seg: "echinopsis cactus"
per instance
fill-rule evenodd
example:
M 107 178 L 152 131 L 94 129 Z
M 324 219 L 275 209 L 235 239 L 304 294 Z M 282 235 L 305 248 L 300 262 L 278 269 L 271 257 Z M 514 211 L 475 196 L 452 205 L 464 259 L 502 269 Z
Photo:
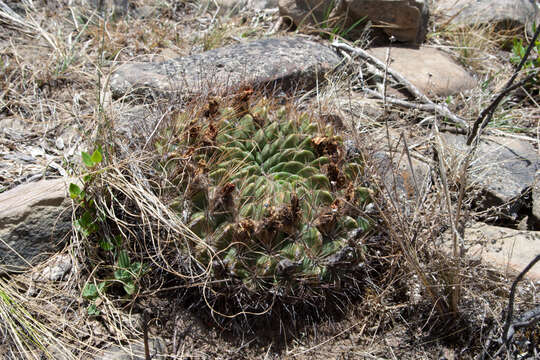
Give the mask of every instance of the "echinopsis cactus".
M 189 156 L 189 161 L 177 166 L 175 182 L 183 191 L 171 206 L 181 209 L 189 208 L 188 228 L 203 241 L 189 247 L 191 254 L 202 267 L 209 270 L 213 281 L 228 279 L 240 284 L 252 294 L 272 292 L 282 294 L 300 284 L 313 287 L 330 286 L 343 271 L 359 262 L 362 256 L 362 247 L 358 235 L 366 232 L 370 223 L 361 216 L 363 208 L 369 200 L 369 189 L 357 185 L 362 169 L 361 158 L 347 158 L 341 139 L 328 128 L 321 132 L 317 123 L 311 123 L 308 114 L 298 114 L 283 107 L 271 106 L 264 99 L 240 112 L 229 108 L 217 109 L 215 103 L 206 124 L 193 122 L 180 126 L 178 138 Z

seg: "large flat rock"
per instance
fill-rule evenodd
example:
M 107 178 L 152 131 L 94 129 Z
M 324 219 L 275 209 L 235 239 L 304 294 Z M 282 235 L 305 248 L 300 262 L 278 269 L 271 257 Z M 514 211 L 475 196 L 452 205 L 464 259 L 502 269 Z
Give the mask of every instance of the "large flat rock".
M 474 88 L 477 83 L 473 77 L 447 54 L 434 48 L 424 47 L 417 48 L 403 47 L 391 47 L 390 52 L 389 67 L 401 74 L 420 90 L 427 95 L 444 97 Z M 368 50 L 368 52 L 380 60 L 386 63 L 388 47 L 376 47 Z
M 293 88 L 297 90 L 313 86 L 317 77 L 322 79 L 325 73 L 333 69 L 340 63 L 341 59 L 332 48 L 301 37 L 285 37 L 260 40 L 220 48 L 198 54 L 162 62 L 148 63 L 130 63 L 122 65 L 111 77 L 110 85 L 114 96 L 120 96 L 132 92 L 144 94 L 151 90 L 161 93 L 173 92 L 188 96 L 202 94 L 222 94 L 228 90 L 248 86 L 255 88 L 278 86 L 282 88 Z
M 535 1 L 527 0 L 440 0 L 435 2 L 439 12 L 443 17 L 443 21 L 449 21 L 454 24 L 461 25 L 473 26 L 481 24 L 499 24 L 506 27 L 525 26 L 527 31 L 531 32 L 533 22 L 540 23 L 540 12 Z
M 67 185 L 65 179 L 55 179 L 53 180 L 44 180 L 22 185 L 0 194 L 0 273 L 22 270 L 45 259 L 61 245 L 65 236 L 71 229 L 71 210 L 68 206 L 67 199 Z
M 281 16 L 291 21 L 298 27 L 308 25 L 313 27 L 334 29 L 333 20 L 344 30 L 343 36 L 355 40 L 362 36 L 363 25 L 370 21 L 374 24 L 373 30 L 381 30 L 389 36 L 393 36 L 399 41 L 409 43 L 421 43 L 424 39 L 427 29 L 429 13 L 427 0 L 345 0 L 340 2 L 333 0 L 279 0 L 279 8 Z
M 540 252 L 540 232 L 534 231 L 523 231 L 500 227 L 493 226 L 481 223 L 477 223 L 465 230 L 464 239 L 464 244 L 466 251 L 466 255 L 472 258 L 480 259 L 507 274 L 513 276 L 523 270 Z M 540 266 L 535 266 L 527 273 L 527 277 L 536 281 L 540 280 Z M 451 249 L 451 241 L 449 236 L 446 245 Z
M 533 186 L 535 182 L 535 174 L 540 168 L 540 158 L 537 151 L 529 142 L 513 138 L 488 136 L 482 138 L 475 157 L 472 162 L 469 174 L 471 184 L 481 191 L 482 199 L 478 199 L 483 207 L 500 206 L 499 211 L 512 218 L 516 218 L 521 209 L 525 205 L 523 199 Z M 465 144 L 466 138 L 460 135 L 450 134 L 442 134 L 446 149 L 447 163 L 451 166 L 462 162 L 468 150 Z

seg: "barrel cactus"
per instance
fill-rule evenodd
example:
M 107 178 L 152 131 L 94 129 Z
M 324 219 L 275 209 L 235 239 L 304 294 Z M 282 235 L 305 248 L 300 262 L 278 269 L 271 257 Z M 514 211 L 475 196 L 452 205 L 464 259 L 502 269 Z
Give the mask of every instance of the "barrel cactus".
M 361 236 L 367 232 L 370 222 L 361 215 L 370 198 L 370 190 L 359 185 L 363 170 L 361 155 L 347 156 L 342 139 L 334 134 L 330 127 L 323 128 L 306 113 L 299 113 L 287 107 L 274 105 L 263 99 L 239 109 L 212 104 L 203 121 L 181 120 L 171 136 L 176 136 L 175 153 L 181 148 L 183 155 L 163 164 L 176 188 L 181 188 L 181 195 L 171 200 L 171 206 L 183 214 L 189 229 L 202 241 L 188 244 L 190 256 L 212 277 L 210 283 L 224 284 L 222 280 L 239 286 L 253 296 L 271 293 L 285 299 L 300 287 L 319 288 L 337 286 L 344 274 L 362 260 Z

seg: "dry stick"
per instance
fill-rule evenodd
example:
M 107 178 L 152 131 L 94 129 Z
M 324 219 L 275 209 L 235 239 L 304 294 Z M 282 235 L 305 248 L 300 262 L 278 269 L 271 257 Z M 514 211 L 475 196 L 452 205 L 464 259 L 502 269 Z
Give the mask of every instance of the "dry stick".
M 510 337 L 508 337 L 508 333 L 511 326 L 511 321 L 513 314 L 513 310 L 515 295 L 516 288 L 518 282 L 522 280 L 525 275 L 540 259 L 540 255 L 537 255 L 527 266 L 517 277 L 514 281 L 511 288 L 509 301 L 507 310 L 507 314 L 505 323 L 503 329 L 502 339 L 507 347 L 509 343 Z
M 534 324 L 540 320 L 540 307 L 537 307 L 532 310 L 526 312 L 520 317 L 518 321 L 511 323 L 512 315 L 513 317 L 513 308 L 517 283 L 522 280 L 524 276 L 540 259 L 540 255 L 537 255 L 517 277 L 514 281 L 511 288 L 505 323 L 503 327 L 503 332 L 500 338 L 495 341 L 504 343 L 502 344 L 493 356 L 488 353 L 491 346 L 491 339 L 488 339 L 482 353 L 479 357 L 480 360 L 485 360 L 487 355 L 491 359 L 497 358 L 505 346 L 508 350 L 509 343 L 514 333 L 514 329 L 527 326 Z
M 432 101 L 401 74 L 391 68 L 388 68 L 388 73 L 407 88 L 407 90 L 417 98 L 426 104 L 431 106 L 429 109 L 434 111 L 443 116 L 448 118 L 456 124 L 460 125 L 466 128 L 468 127 L 467 122 L 463 119 L 452 113 L 449 109 L 444 106 L 436 104 Z M 347 44 L 334 41 L 331 46 L 341 49 L 346 50 L 360 57 L 373 63 L 373 64 L 384 72 L 387 66 L 381 61 L 360 48 L 354 47 Z
M 428 104 L 419 104 L 387 96 L 386 98 L 386 102 L 404 107 L 433 112 L 437 112 L 436 105 Z M 383 95 L 378 92 L 365 87 L 361 90 L 371 95 L 378 98 L 383 99 Z
M 540 33 L 540 25 L 536 30 L 534 35 L 524 55 L 514 73 L 501 92 L 487 108 L 482 112 L 474 123 L 470 134 L 467 140 L 467 145 L 470 145 L 477 136 L 478 132 L 487 126 L 493 116 L 495 110 L 506 94 L 530 80 L 537 74 L 535 73 L 530 75 L 519 83 L 513 86 L 512 85 L 528 58 Z

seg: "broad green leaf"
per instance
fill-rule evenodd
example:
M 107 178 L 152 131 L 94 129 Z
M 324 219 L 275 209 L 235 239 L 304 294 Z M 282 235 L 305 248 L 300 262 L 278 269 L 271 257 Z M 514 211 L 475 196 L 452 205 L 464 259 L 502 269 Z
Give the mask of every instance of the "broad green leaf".
M 142 270 L 143 267 L 141 262 L 135 262 L 131 264 L 130 268 L 131 272 L 135 275 L 139 275 L 139 274 Z
M 80 220 L 80 219 L 74 221 L 74 226 L 77 231 L 81 233 L 84 237 L 88 237 L 90 234 L 90 233 L 87 228 L 87 227 L 81 225 Z
M 82 190 L 81 190 L 79 186 L 73 183 L 70 183 L 69 188 L 70 197 L 73 199 L 76 199 L 80 195 Z
M 93 215 L 91 212 L 87 211 L 85 211 L 79 220 L 79 224 L 83 227 L 87 228 L 92 224 L 93 220 Z
M 369 230 L 370 226 L 369 221 L 366 219 L 362 217 L 358 217 L 357 220 L 358 225 L 360 229 L 365 232 Z
M 93 153 L 91 157 L 91 161 L 92 161 L 94 165 L 97 164 L 101 163 L 102 159 L 102 154 L 100 150 L 101 149 L 96 149 Z
M 84 164 L 89 168 L 93 166 L 94 164 L 91 157 L 88 153 L 83 151 L 82 153 L 81 151 L 81 156 Z
M 128 283 L 124 283 L 123 287 L 127 295 L 133 295 L 136 291 L 136 285 L 132 282 L 126 282 Z
M 91 283 L 88 283 L 83 289 L 82 294 L 83 298 L 90 299 L 88 300 L 93 300 L 97 298 L 99 295 L 98 289 L 95 284 Z
M 100 311 L 95 304 L 90 304 L 87 309 L 87 311 L 88 315 L 92 316 L 96 316 L 100 315 Z
M 130 272 L 124 269 L 120 269 L 115 271 L 114 270 L 114 275 L 115 279 L 116 279 L 123 282 L 128 281 L 131 279 L 131 275 Z
M 110 251 L 114 249 L 114 245 L 111 241 L 107 240 L 101 240 L 99 243 L 100 247 L 104 250 L 106 251 Z

